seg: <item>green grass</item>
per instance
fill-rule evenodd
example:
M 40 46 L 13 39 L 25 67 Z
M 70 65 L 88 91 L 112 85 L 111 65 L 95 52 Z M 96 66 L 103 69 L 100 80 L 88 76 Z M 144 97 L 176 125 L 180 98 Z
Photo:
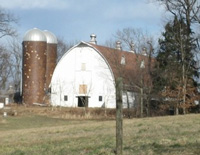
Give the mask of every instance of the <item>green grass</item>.
M 51 118 L 46 116 L 32 115 L 33 116 L 8 117 L 6 118 L 0 117 L 0 154 L 3 155 L 11 154 L 16 155 L 31 155 L 35 154 L 52 155 L 82 155 L 86 154 L 89 155 L 100 154 L 104 155 L 114 154 L 115 144 L 115 121 L 113 120 L 102 121 L 98 120 L 70 120 L 55 118 Z M 137 119 L 125 119 L 123 123 L 124 125 L 124 146 L 123 153 L 128 155 L 137 154 L 135 155 L 147 154 L 152 155 L 156 154 L 161 155 L 159 154 L 188 155 L 200 154 L 200 114 L 195 114 L 197 115 L 174 116 Z
M 32 116 L 28 116 L 12 117 L 0 118 L 0 122 L 2 125 L 0 127 L 0 131 L 7 130 L 27 129 L 30 128 L 38 128 L 52 126 L 57 126 L 70 124 L 70 123 L 74 124 L 81 123 L 78 121 L 66 121 L 66 119 L 62 119 L 52 118 L 46 116 L 34 115 L 30 115 Z M 2 124 L 1 122 L 2 119 Z

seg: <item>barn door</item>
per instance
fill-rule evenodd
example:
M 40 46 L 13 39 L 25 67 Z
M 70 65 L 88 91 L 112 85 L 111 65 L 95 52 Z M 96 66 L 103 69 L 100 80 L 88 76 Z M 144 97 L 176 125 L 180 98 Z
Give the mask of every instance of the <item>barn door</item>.
M 78 107 L 88 107 L 88 98 L 90 97 L 86 96 L 78 96 Z

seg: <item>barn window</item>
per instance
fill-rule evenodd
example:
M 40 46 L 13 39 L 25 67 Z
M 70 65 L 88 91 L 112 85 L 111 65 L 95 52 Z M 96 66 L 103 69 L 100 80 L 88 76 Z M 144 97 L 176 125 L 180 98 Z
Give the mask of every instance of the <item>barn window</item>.
M 79 85 L 79 93 L 82 94 L 87 94 L 87 85 L 83 84 L 84 85 Z
M 99 101 L 102 101 L 103 97 L 102 99 L 102 96 L 99 96 Z
M 51 93 L 51 88 L 50 86 L 47 90 L 48 93 Z
M 82 63 L 81 66 L 81 70 L 84 71 L 86 70 L 86 63 Z
M 64 97 L 64 101 L 68 101 L 68 96 L 66 94 Z
M 121 64 L 124 65 L 126 64 L 125 60 L 125 56 L 122 56 L 121 59 Z

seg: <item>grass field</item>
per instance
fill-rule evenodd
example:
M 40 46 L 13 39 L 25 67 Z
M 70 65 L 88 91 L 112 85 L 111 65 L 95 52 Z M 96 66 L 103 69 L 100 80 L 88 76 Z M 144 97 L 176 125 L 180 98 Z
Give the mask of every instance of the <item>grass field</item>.
M 110 154 L 114 154 L 115 144 L 115 120 L 83 120 L 85 119 L 74 120 L 55 118 L 39 115 L 26 115 L 24 116 L 16 116 L 0 117 L 0 154 L 22 155 L 24 154 L 29 155 L 37 154 L 38 155 L 81 155 L 88 154 L 86 155 L 103 154 L 101 155 Z M 129 155 L 163 154 L 178 155 L 189 155 L 200 154 L 200 114 L 192 114 L 190 115 L 173 116 L 136 119 L 124 119 L 124 146 L 123 153 Z

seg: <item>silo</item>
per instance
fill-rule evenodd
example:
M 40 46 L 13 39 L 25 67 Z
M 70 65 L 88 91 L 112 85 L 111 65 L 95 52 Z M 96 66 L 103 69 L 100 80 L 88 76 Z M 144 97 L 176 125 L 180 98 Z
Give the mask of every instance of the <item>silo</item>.
M 46 35 L 47 41 L 47 52 L 46 67 L 46 76 L 45 74 L 46 82 L 46 90 L 48 89 L 53 73 L 54 70 L 56 65 L 57 55 L 57 40 L 56 36 L 52 33 L 46 30 L 44 30 L 44 34 Z
M 29 30 L 25 35 L 23 39 L 23 65 L 22 82 L 23 80 L 22 87 L 22 102 L 26 104 L 31 105 L 34 103 L 43 103 L 44 98 L 45 94 L 44 87 L 45 89 L 45 83 L 46 63 L 46 56 L 47 40 L 45 34 L 40 30 L 36 28 Z

